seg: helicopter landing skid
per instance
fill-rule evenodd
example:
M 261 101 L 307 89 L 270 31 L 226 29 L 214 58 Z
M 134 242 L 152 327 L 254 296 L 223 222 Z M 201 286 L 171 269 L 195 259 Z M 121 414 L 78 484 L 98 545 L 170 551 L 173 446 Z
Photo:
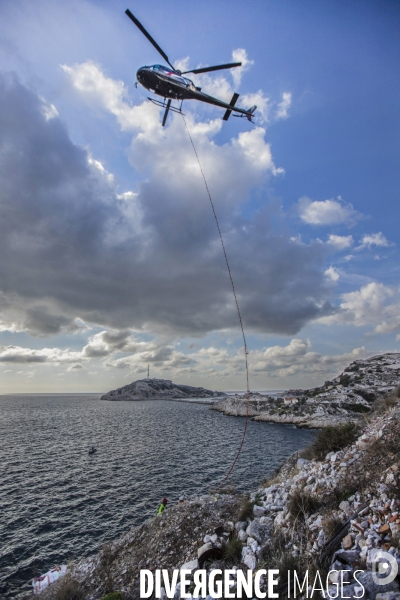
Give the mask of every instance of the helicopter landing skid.
M 182 102 L 180 108 L 175 107 L 171 106 L 171 99 L 168 99 L 168 101 L 160 101 L 153 98 L 148 97 L 149 100 L 153 103 L 160 107 L 165 108 L 165 111 L 162 123 L 162 126 L 165 126 L 168 114 L 170 110 L 174 112 L 179 113 L 185 116 L 181 109 L 182 105 Z

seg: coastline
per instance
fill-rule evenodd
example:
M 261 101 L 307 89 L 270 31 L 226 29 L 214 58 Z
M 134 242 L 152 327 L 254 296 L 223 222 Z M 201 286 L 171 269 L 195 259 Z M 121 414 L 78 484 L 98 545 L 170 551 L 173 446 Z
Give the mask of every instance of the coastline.
M 291 424 L 297 427 L 311 429 L 339 425 L 349 422 L 360 423 L 369 412 L 373 403 L 397 387 L 400 377 L 400 353 L 387 353 L 364 360 L 357 360 L 352 363 L 337 377 L 316 388 L 289 390 L 280 396 L 251 393 L 248 402 L 244 394 L 238 394 L 221 398 L 210 408 L 229 416 L 246 416 L 247 409 L 249 417 L 256 421 Z
M 303 577 L 314 578 L 317 570 L 334 598 L 340 573 L 346 588 L 344 597 L 378 599 L 378 593 L 396 594 L 400 587 L 395 579 L 383 585 L 373 579 L 373 565 L 379 553 L 383 552 L 400 564 L 400 408 L 398 390 L 383 403 L 375 405 L 377 411 L 364 422 L 364 426 L 350 443 L 338 450 L 327 452 L 323 457 L 308 459 L 295 452 L 282 466 L 273 478 L 265 482 L 247 497 L 238 495 L 227 489 L 187 500 L 170 508 L 159 516 L 151 518 L 113 542 L 92 558 L 75 561 L 68 566 L 67 578 L 52 585 L 40 595 L 43 600 L 59 600 L 58 591 L 70 580 L 81 589 L 86 600 L 102 600 L 107 593 L 119 591 L 121 599 L 139 599 L 140 572 L 145 569 L 154 573 L 163 569 L 170 571 L 185 569 L 193 573 L 202 569 L 210 575 L 215 569 L 236 573 L 243 569 L 259 574 L 261 589 L 267 590 L 269 576 L 260 573 L 267 568 L 276 569 L 280 572 L 280 584 L 287 586 L 284 568 L 288 564 Z M 396 595 L 380 595 L 379 600 L 398 600 Z M 181 598 L 178 585 L 173 598 Z M 168 597 L 162 589 L 160 598 Z M 361 588 L 367 593 L 364 597 L 360 595 Z
M 137 600 L 140 596 L 140 575 L 143 570 L 153 573 L 185 569 L 193 575 L 204 569 L 208 578 L 216 570 L 233 573 L 233 589 L 238 584 L 237 575 L 242 569 L 258 575 L 262 591 L 268 590 L 268 567 L 279 570 L 280 597 L 287 598 L 287 564 L 304 578 L 324 577 L 324 588 L 334 599 L 340 577 L 346 588 L 344 598 L 367 598 L 371 600 L 399 600 L 400 587 L 394 576 L 383 583 L 374 577 L 374 568 L 383 555 L 388 564 L 400 565 L 400 391 L 399 384 L 400 354 L 389 354 L 353 363 L 335 380 L 308 391 L 307 397 L 301 389 L 284 405 L 285 398 L 264 398 L 259 394 L 252 394 L 249 413 L 252 418 L 310 426 L 316 414 L 318 424 L 326 423 L 330 428 L 329 436 L 323 429 L 321 435 L 306 451 L 294 453 L 275 474 L 247 496 L 239 495 L 227 487 L 173 506 L 159 516 L 153 517 L 103 548 L 99 554 L 69 563 L 67 576 L 46 589 L 41 595 L 42 600 L 60 600 L 63 586 L 75 585 L 85 600 L 104 600 L 107 593 L 119 592 L 118 600 Z M 210 408 L 234 416 L 245 416 L 245 398 L 236 396 L 221 399 Z M 181 596 L 178 583 L 171 598 L 178 600 Z M 337 398 L 334 407 L 325 398 Z M 371 376 L 375 385 L 366 387 Z M 168 598 L 163 588 L 160 598 Z M 360 405 L 368 409 L 353 410 Z M 21 595 L 26 600 L 32 595 Z M 217 597 L 208 595 L 207 600 Z

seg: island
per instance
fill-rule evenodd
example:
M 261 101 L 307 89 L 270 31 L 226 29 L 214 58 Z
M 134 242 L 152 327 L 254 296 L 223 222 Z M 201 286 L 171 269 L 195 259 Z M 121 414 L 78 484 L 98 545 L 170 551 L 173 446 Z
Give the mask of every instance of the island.
M 215 399 L 226 396 L 223 392 L 212 391 L 201 387 L 197 387 L 174 383 L 170 380 L 150 378 L 135 381 L 120 388 L 112 390 L 101 396 L 101 400 L 118 401 L 129 400 L 127 401 L 154 400 L 204 399 L 211 398 Z

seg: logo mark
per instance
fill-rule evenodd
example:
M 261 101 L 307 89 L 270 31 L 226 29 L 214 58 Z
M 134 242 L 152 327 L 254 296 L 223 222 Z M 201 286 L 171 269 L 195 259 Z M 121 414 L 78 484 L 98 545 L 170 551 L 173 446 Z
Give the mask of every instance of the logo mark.
M 372 563 L 372 576 L 373 580 L 376 584 L 381 586 L 386 585 L 394 581 L 397 575 L 398 571 L 398 565 L 396 559 L 388 552 L 382 550 L 378 550 L 375 555 L 374 559 Z

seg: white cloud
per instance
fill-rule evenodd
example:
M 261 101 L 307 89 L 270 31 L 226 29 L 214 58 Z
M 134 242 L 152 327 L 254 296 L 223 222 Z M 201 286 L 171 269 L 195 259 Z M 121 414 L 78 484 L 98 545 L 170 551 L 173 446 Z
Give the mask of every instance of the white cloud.
M 269 377 L 277 377 L 281 378 L 303 373 L 333 375 L 340 371 L 351 362 L 366 355 L 366 349 L 361 347 L 340 355 L 322 355 L 316 352 L 311 351 L 311 344 L 309 340 L 296 339 L 292 339 L 287 346 L 274 346 L 261 351 L 256 351 L 250 352 L 249 358 L 252 372 L 258 374 L 268 373 Z
M 268 123 L 270 114 L 271 106 L 270 98 L 266 96 L 262 90 L 257 91 L 259 92 L 243 94 L 240 99 L 239 103 L 242 108 L 249 109 L 255 105 L 257 108 L 255 113 L 255 122 L 262 124 Z
M 336 251 L 341 251 L 348 248 L 352 246 L 354 242 L 352 235 L 347 236 L 343 236 L 332 234 L 330 234 L 327 243 L 330 246 Z
M 334 282 L 338 281 L 339 279 L 339 274 L 338 270 L 334 267 L 330 266 L 325 272 L 325 274 L 327 277 L 329 279 Z
M 276 115 L 275 115 L 277 120 L 282 119 L 286 119 L 288 116 L 288 109 L 290 108 L 292 100 L 292 94 L 288 92 L 283 92 L 281 101 L 277 106 Z
M 158 117 L 159 112 L 157 107 L 148 101 L 140 105 L 132 106 L 128 101 L 128 94 L 123 82 L 115 80 L 104 75 L 99 66 L 89 61 L 71 66 L 61 64 L 61 67 L 70 78 L 74 87 L 88 102 L 103 107 L 115 116 L 122 130 L 127 131 L 137 130 L 162 135 Z
M 94 159 L 92 156 L 88 155 L 88 161 L 89 165 L 93 167 L 99 171 L 101 175 L 105 176 L 110 182 L 114 182 L 114 176 L 105 169 L 103 164 L 98 160 Z
M 122 129 L 130 128 L 132 138 L 128 154 L 138 183 L 134 192 L 121 193 L 107 165 L 88 155 L 86 150 L 72 143 L 60 118 L 44 119 L 38 97 L 16 81 L 0 83 L 0 255 L 9 257 L 0 263 L 0 279 L 8 285 L 0 294 L 2 328 L 45 336 L 82 331 L 82 322 L 87 326 L 181 336 L 201 336 L 210 331 L 237 328 L 237 316 L 215 224 L 197 161 L 180 116 L 172 115 L 167 128 L 161 128 L 157 109 L 153 120 L 141 120 L 143 105 L 132 108 L 122 83 L 109 79 L 92 63 L 71 67 L 68 73 L 90 105 L 113 114 Z M 245 213 L 253 191 L 283 171 L 276 166 L 263 127 L 246 129 L 222 145 L 215 138 L 222 124 L 221 118 L 199 121 L 189 111 L 186 118 L 214 200 L 228 255 L 233 267 L 240 305 L 249 330 L 294 335 L 304 324 L 326 312 L 325 304 L 330 288 L 323 271 L 324 244 L 295 244 L 274 225 L 283 220 L 278 205 L 266 205 L 253 219 Z M 109 347 L 98 339 L 89 341 L 85 353 L 108 354 Z M 20 146 L 40 148 L 41 152 L 20 152 Z M 31 360 L 47 359 L 33 353 Z
M 130 330 L 104 330 L 89 338 L 88 344 L 82 349 L 82 357 L 89 358 L 107 357 L 118 352 L 129 353 L 133 353 L 154 352 L 158 347 L 152 342 L 144 342 L 135 339 Z
M 303 222 L 312 225 L 324 225 L 343 224 L 350 226 L 363 217 L 360 213 L 354 209 L 351 204 L 344 204 L 340 198 L 336 199 L 329 199 L 322 201 L 313 201 L 307 197 L 303 197 L 299 199 L 298 208 L 300 217 Z
M 355 250 L 360 250 L 366 248 L 370 248 L 374 246 L 379 247 L 387 247 L 395 245 L 389 242 L 386 238 L 381 231 L 377 233 L 369 234 L 364 235 L 361 241 L 361 244 Z
M 44 348 L 40 350 L 25 348 L 18 346 L 11 345 L 7 346 L 0 346 L 0 362 L 7 363 L 67 363 L 76 362 L 82 355 L 78 352 L 72 352 L 68 350 L 62 350 L 58 348 Z
M 43 98 L 41 96 L 42 106 L 42 113 L 43 115 L 47 121 L 52 119 L 58 116 L 59 114 L 55 106 L 52 104 L 48 102 Z
M 242 66 L 231 69 L 232 78 L 237 89 L 239 88 L 244 73 L 250 69 L 253 64 L 254 66 L 254 61 L 248 58 L 246 50 L 242 48 L 239 48 L 232 51 L 232 62 L 241 62 Z
M 375 282 L 371 282 L 363 287 L 359 290 L 342 294 L 342 300 L 338 309 L 334 314 L 318 319 L 319 322 L 329 325 L 341 324 L 344 325 L 353 325 L 358 327 L 365 326 L 374 326 L 373 333 L 380 334 L 391 333 L 398 330 L 400 326 L 400 290 L 396 288 Z

